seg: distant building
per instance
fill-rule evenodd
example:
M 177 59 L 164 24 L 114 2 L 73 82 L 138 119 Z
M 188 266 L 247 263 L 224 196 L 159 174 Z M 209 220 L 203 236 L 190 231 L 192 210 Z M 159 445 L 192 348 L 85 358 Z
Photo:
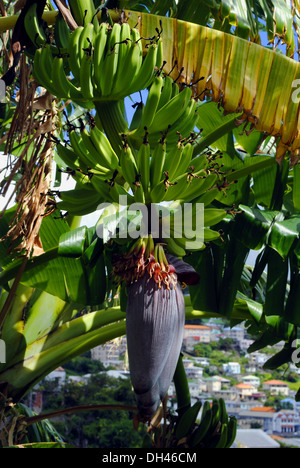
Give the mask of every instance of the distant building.
M 273 422 L 273 429 L 275 433 L 283 435 L 294 435 L 300 431 L 300 421 L 299 412 L 292 410 L 280 410 L 275 416 Z
M 247 383 L 251 385 L 256 388 L 258 388 L 260 385 L 260 379 L 257 377 L 253 375 L 247 375 L 242 377 L 242 381 L 243 383 Z
M 250 397 L 256 392 L 256 388 L 249 384 L 245 383 L 241 383 L 234 386 L 234 387 L 240 398 L 240 399 L 244 399 L 245 398 Z
M 279 395 L 288 396 L 289 394 L 289 389 L 288 385 L 284 382 L 279 380 L 271 380 L 263 382 L 263 388 L 264 390 L 269 392 L 273 395 Z
M 91 350 L 91 355 L 92 359 L 101 361 L 102 364 L 106 367 L 112 366 L 121 369 L 123 366 L 123 362 L 121 358 L 125 355 L 127 348 L 127 344 L 126 335 L 120 339 L 113 340 L 106 343 L 102 345 L 96 347 Z
M 61 366 L 56 369 L 48 374 L 45 378 L 45 380 L 48 380 L 55 381 L 57 385 L 57 387 L 61 387 L 65 383 L 66 379 L 66 373 L 64 369 Z
M 229 363 L 224 363 L 222 366 L 225 373 L 235 375 L 239 375 L 241 372 L 241 368 L 240 363 L 236 362 L 227 362 Z
M 198 342 L 209 343 L 210 341 L 210 327 L 202 325 L 194 325 L 186 324 L 184 327 L 184 331 L 183 340 L 190 338 L 194 339 Z
M 217 377 L 211 377 L 206 379 L 205 378 L 206 387 L 206 391 L 209 393 L 213 393 L 217 392 L 221 390 L 222 384 L 219 378 Z
M 231 328 L 229 327 L 224 328 L 223 332 L 223 336 L 226 338 L 230 338 L 236 341 L 240 341 L 239 342 L 243 340 L 245 335 L 245 331 L 244 328 L 236 326 Z
M 280 444 L 270 436 L 264 432 L 260 429 L 239 429 L 238 427 L 236 438 L 232 447 L 233 448 L 258 448 L 256 449 L 264 448 L 262 449 L 269 448 L 281 448 Z
M 253 342 L 253 340 L 247 339 L 245 338 L 239 341 L 239 345 L 241 349 L 242 350 L 244 351 L 248 349 Z
M 193 357 L 193 361 L 197 364 L 203 366 L 201 367 L 205 367 L 209 366 L 209 359 L 202 357 Z
M 192 366 L 194 365 L 186 367 L 185 372 L 186 372 L 187 378 L 193 379 L 196 378 L 201 378 L 203 375 L 203 369 L 202 367 Z
M 274 415 L 276 414 L 272 408 L 259 407 L 249 410 L 242 410 L 237 414 L 238 422 L 238 427 L 241 428 L 250 429 L 253 424 L 259 425 L 263 431 L 272 434 L 273 432 L 273 423 Z

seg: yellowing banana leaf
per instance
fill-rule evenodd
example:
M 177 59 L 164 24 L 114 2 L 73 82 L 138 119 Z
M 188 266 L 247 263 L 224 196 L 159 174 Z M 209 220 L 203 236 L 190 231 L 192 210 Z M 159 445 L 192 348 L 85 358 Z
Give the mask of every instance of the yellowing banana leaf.
M 193 84 L 194 96 L 203 100 L 206 94 L 221 104 L 226 113 L 242 113 L 239 123 L 250 122 L 257 130 L 280 139 L 277 149 L 277 160 L 280 162 L 287 150 L 291 151 L 291 163 L 295 164 L 300 150 L 299 113 L 299 100 L 296 94 L 295 80 L 300 78 L 299 63 L 277 51 L 265 48 L 257 44 L 238 37 L 197 24 L 189 23 L 185 21 L 132 11 L 129 18 L 130 25 L 138 25 L 142 37 L 151 37 L 157 28 L 162 30 L 161 36 L 164 44 L 163 58 L 166 62 L 165 69 L 174 79 L 178 78 L 179 73 L 183 69 L 178 82 L 182 81 Z

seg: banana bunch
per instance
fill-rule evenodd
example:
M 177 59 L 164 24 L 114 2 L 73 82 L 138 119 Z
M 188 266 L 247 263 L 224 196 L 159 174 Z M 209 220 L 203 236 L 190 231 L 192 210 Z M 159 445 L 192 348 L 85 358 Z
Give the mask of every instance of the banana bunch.
M 215 399 L 212 403 L 205 401 L 202 407 L 201 402 L 197 402 L 192 406 L 188 408 L 178 420 L 175 429 L 175 436 L 177 440 L 177 446 L 182 446 L 195 449 L 202 448 L 231 448 L 236 436 L 237 422 L 236 417 L 229 417 L 226 410 L 225 404 L 223 399 Z M 201 416 L 199 421 L 198 416 L 201 408 Z
M 154 78 L 149 90 L 146 102 L 136 110 L 137 115 L 134 115 L 134 119 L 135 129 L 132 121 L 130 131 L 127 136 L 130 143 L 137 147 L 141 144 L 146 130 L 148 133 L 148 140 L 151 146 L 155 145 L 160 139 L 163 133 L 166 135 L 166 143 L 169 148 L 176 145 L 179 139 L 189 137 L 196 127 L 197 121 L 197 103 L 192 97 L 192 91 L 190 87 L 186 86 L 180 91 L 178 86 L 169 75 L 159 75 Z
M 79 132 L 72 128 L 69 131 L 69 138 L 72 150 L 61 145 L 58 146 L 58 151 L 61 158 L 71 168 L 75 165 L 74 169 L 80 168 L 84 172 L 89 173 L 90 176 L 97 175 L 97 179 L 104 180 L 112 178 L 119 165 L 119 160 L 110 143 L 105 134 L 96 126 L 90 126 L 89 132 L 83 125 Z
M 96 211 L 99 205 L 105 201 L 103 195 L 98 192 L 91 186 L 88 188 L 85 187 L 83 188 L 79 186 L 72 190 L 60 191 L 58 195 L 61 201 L 57 202 L 56 205 L 57 209 L 68 212 L 68 214 L 76 216 L 83 216 Z
M 63 53 L 57 53 L 57 48 L 50 44 L 45 44 L 35 52 L 33 73 L 37 81 L 44 87 L 59 98 L 72 100 L 83 107 L 91 108 L 94 101 L 101 101 L 120 100 L 133 93 L 147 88 L 152 82 L 156 69 L 161 67 L 162 61 L 162 42 L 160 38 L 155 39 L 151 38 L 150 43 L 145 45 L 146 55 L 144 51 L 141 38 L 137 29 L 131 28 L 128 23 L 115 23 L 112 27 L 104 22 L 95 26 L 95 21 L 79 27 L 68 35 L 68 40 L 66 44 L 66 31 L 59 31 L 62 27 L 57 26 L 57 37 L 62 39 Z

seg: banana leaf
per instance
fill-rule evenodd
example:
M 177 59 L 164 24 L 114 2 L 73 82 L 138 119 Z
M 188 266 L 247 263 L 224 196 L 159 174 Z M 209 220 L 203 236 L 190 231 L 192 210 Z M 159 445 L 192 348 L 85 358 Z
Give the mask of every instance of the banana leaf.
M 22 284 L 42 290 L 61 299 L 66 302 L 81 304 L 82 306 L 93 305 L 101 305 L 104 301 L 106 290 L 106 280 L 105 263 L 103 253 L 103 242 L 96 234 L 96 228 L 90 228 L 82 227 L 72 231 L 64 220 L 57 220 L 52 216 L 48 216 L 43 221 L 41 231 L 41 239 L 45 252 L 39 256 L 29 259 L 21 279 Z M 14 260 L 0 274 L 0 283 L 5 284 L 15 276 L 21 264 L 22 260 Z
M 291 150 L 291 160 L 294 164 L 297 156 L 297 150 L 300 146 L 298 129 L 299 101 L 292 95 L 295 91 L 294 80 L 300 77 L 299 72 L 298 62 L 280 53 L 236 36 L 212 29 L 208 27 L 171 18 L 132 11 L 129 21 L 131 25 L 139 24 L 140 34 L 144 37 L 151 37 L 155 28 L 162 29 L 161 36 L 164 42 L 164 58 L 166 62 L 165 69 L 174 79 L 178 79 L 178 72 L 183 69 L 180 80 L 190 83 L 195 83 L 194 88 L 195 95 L 204 100 L 206 95 L 215 101 L 221 104 L 225 112 L 234 113 L 243 113 L 240 122 L 251 123 L 257 131 L 280 138 L 277 147 L 277 160 L 281 161 L 287 150 Z

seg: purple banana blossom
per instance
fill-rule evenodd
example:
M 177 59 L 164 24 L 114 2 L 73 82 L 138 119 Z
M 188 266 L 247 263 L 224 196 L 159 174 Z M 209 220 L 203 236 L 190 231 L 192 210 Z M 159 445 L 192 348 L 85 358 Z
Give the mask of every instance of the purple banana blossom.
M 129 365 L 131 380 L 136 397 L 140 418 L 145 421 L 151 418 L 166 395 L 174 374 L 180 353 L 182 344 L 185 319 L 185 303 L 181 285 L 195 284 L 199 278 L 196 272 L 192 267 L 176 257 L 168 257 L 168 261 L 161 244 L 151 248 L 147 243 L 132 251 L 124 259 L 119 259 L 115 266 L 115 274 L 122 278 L 128 286 L 128 295 L 126 315 L 126 324 Z
M 168 288 L 163 282 L 160 288 L 152 276 L 147 273 L 129 287 L 126 317 L 128 354 L 131 380 L 136 396 L 140 415 L 147 420 L 154 414 L 167 392 L 174 374 L 182 344 L 185 316 L 185 306 L 183 294 L 179 285 L 172 285 Z

